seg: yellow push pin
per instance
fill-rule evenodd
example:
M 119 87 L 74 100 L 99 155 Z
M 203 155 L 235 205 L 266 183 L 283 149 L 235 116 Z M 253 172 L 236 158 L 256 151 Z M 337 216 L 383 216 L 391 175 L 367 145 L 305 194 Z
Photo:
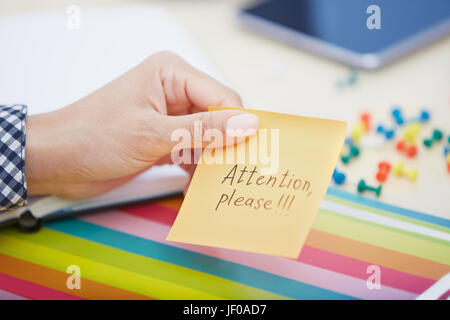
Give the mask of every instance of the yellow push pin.
M 352 138 L 354 142 L 358 142 L 363 134 L 364 134 L 366 130 L 366 126 L 364 122 L 359 122 L 353 129 L 351 135 Z
M 409 143 L 410 144 L 415 144 L 416 141 L 418 137 L 421 127 L 421 126 L 419 123 L 415 122 L 410 124 L 405 128 L 405 130 L 403 134 L 403 140 Z
M 415 181 L 417 177 L 418 173 L 418 171 L 417 169 L 409 170 L 409 171 L 405 169 L 403 162 L 400 161 L 396 163 L 393 168 L 393 171 L 396 176 L 407 176 L 411 181 Z

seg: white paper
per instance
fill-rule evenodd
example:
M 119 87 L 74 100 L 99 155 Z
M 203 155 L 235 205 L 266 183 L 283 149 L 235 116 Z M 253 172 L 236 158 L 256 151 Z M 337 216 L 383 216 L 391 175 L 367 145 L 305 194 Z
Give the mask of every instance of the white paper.
M 0 20 L 0 104 L 21 103 L 28 105 L 30 115 L 54 110 L 65 106 L 79 99 L 107 83 L 136 65 L 153 53 L 163 50 L 169 50 L 178 54 L 195 67 L 217 78 L 214 67 L 196 46 L 190 37 L 176 19 L 167 12 L 157 7 L 145 5 L 127 8 L 101 9 L 82 9 L 80 13 L 80 29 L 71 29 L 66 26 L 69 15 L 65 12 L 32 13 L 9 16 Z M 123 201 L 146 198 L 181 190 L 187 181 L 187 174 L 177 166 L 165 166 L 160 168 L 154 167 L 123 186 L 87 203 L 93 204 Z

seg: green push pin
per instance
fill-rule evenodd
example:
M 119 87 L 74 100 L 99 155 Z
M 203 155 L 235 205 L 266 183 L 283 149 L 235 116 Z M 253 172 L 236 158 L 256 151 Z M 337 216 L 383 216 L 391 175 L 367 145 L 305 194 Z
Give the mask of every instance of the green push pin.
M 433 144 L 433 143 L 442 139 L 443 135 L 443 134 L 440 130 L 436 129 L 433 132 L 432 137 L 429 139 L 424 139 L 423 144 L 426 146 L 424 147 L 430 148 Z
M 358 184 L 357 187 L 357 191 L 360 193 L 365 192 L 363 191 L 369 190 L 375 192 L 376 196 L 379 197 L 381 193 L 382 186 L 380 185 L 377 187 L 373 187 L 366 185 L 365 181 L 362 179 L 361 179 Z
M 348 164 L 352 158 L 357 157 L 359 154 L 360 153 L 359 148 L 353 145 L 350 145 L 349 153 L 348 154 L 341 157 L 341 159 L 344 164 Z

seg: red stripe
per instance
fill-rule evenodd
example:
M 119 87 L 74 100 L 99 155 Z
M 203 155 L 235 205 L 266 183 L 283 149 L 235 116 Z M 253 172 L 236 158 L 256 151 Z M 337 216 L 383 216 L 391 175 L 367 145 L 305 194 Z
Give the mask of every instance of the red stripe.
M 160 205 L 155 203 L 150 203 L 152 204 L 147 204 L 139 206 L 135 206 L 128 208 L 124 208 L 119 211 L 125 212 L 134 216 L 148 220 L 166 225 L 172 226 L 177 216 L 177 211 Z
M 33 283 L 1 273 L 0 274 L 0 288 L 15 294 L 29 299 L 40 300 L 81 300 L 82 298 L 72 295 L 68 294 Z

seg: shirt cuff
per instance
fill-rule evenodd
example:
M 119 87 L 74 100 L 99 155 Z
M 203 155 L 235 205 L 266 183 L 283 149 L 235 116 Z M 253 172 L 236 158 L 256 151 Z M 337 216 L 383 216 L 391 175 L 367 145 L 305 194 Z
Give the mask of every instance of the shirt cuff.
M 26 130 L 25 126 L 27 113 L 27 105 L 14 104 L 16 105 L 0 105 L 0 211 L 7 210 L 26 205 L 27 201 L 27 189 L 25 175 L 25 144 Z

